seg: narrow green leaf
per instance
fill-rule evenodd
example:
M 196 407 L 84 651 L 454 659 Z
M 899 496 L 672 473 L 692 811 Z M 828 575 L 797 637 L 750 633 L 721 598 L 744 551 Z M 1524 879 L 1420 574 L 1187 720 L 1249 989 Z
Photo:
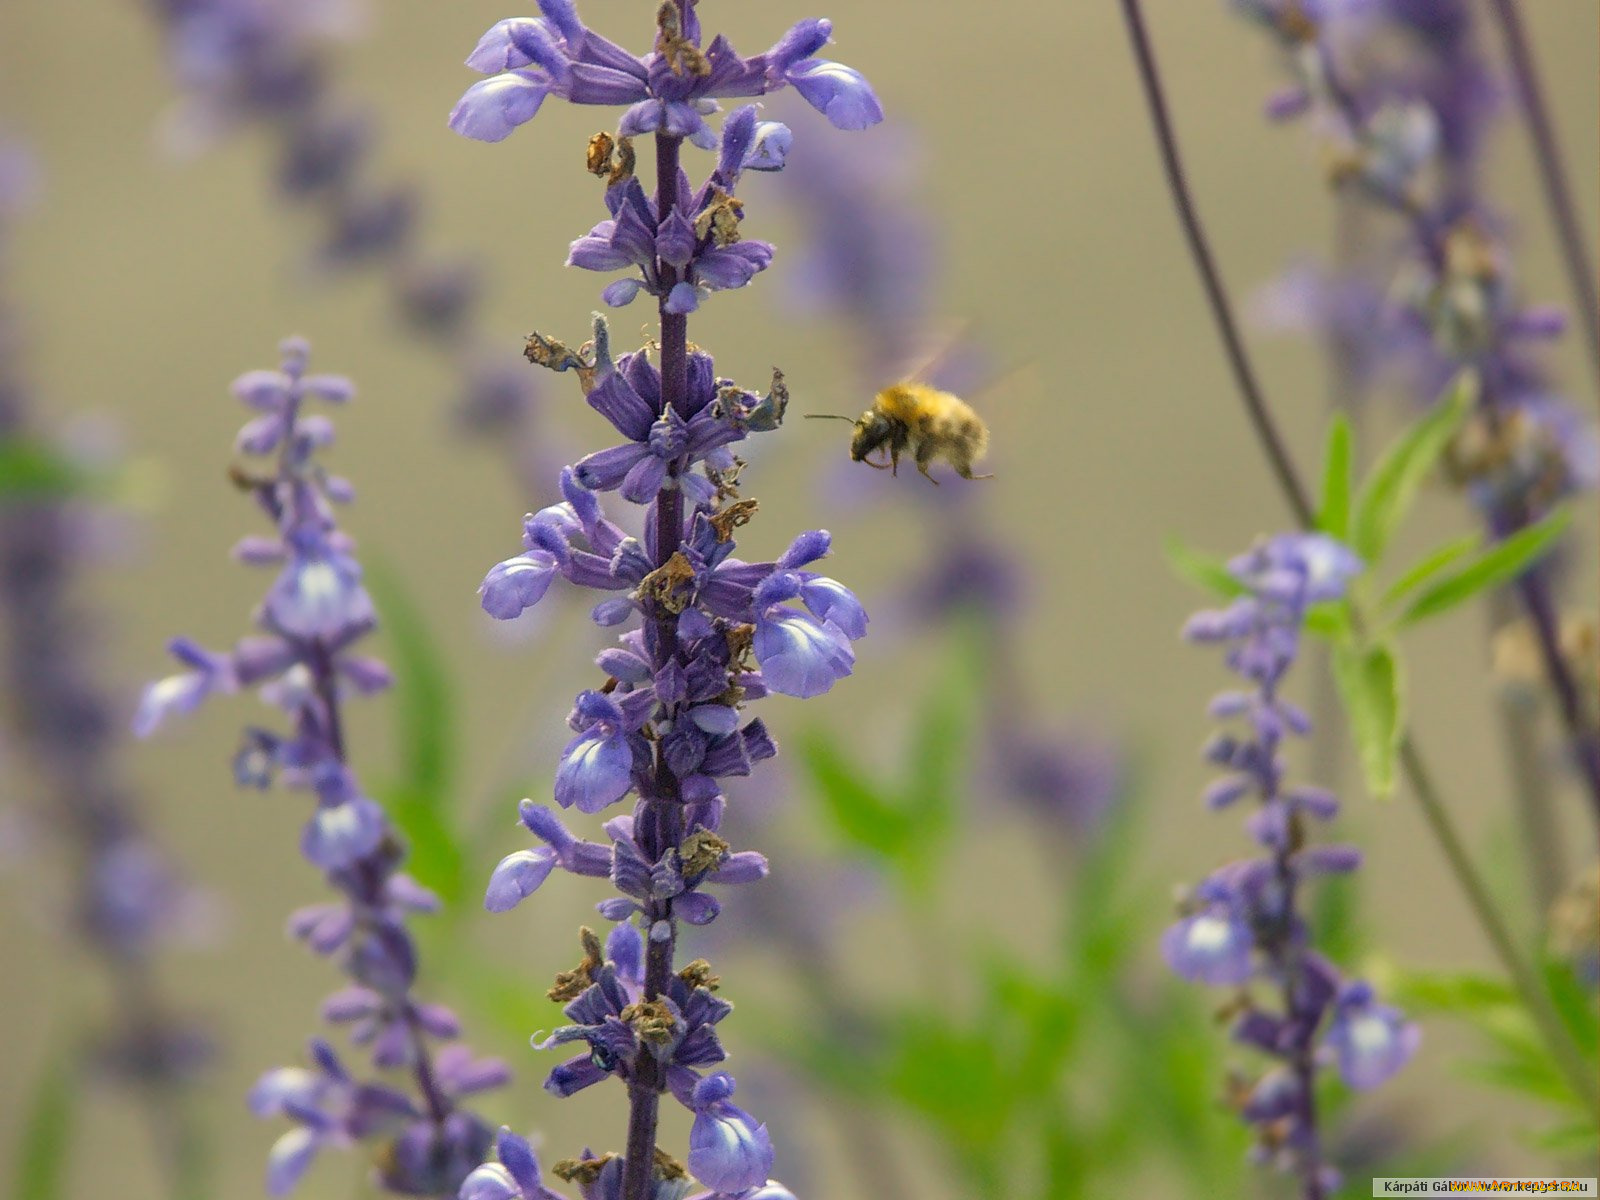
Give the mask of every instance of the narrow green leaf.
M 1600 1059 L 1600 1025 L 1595 1018 L 1593 989 L 1581 982 L 1572 964 L 1559 959 L 1550 959 L 1543 964 L 1543 972 L 1552 1002 L 1576 1044 L 1588 1060 Z
M 1395 529 L 1399 526 L 1422 484 L 1473 407 L 1478 391 L 1476 375 L 1464 371 L 1452 386 L 1447 397 L 1407 431 L 1381 457 L 1358 491 L 1353 512 L 1351 541 L 1356 552 L 1371 565 L 1379 561 Z
M 1519 1006 L 1518 994 L 1511 985 L 1499 977 L 1476 972 L 1418 971 L 1398 970 L 1388 988 L 1397 1003 L 1419 1015 L 1425 1013 L 1446 1013 L 1461 1016 Z
M 1316 603 L 1307 608 L 1304 619 L 1304 627 L 1307 633 L 1324 640 L 1337 641 L 1345 639 L 1352 629 L 1349 601 L 1340 600 Z
M 1489 548 L 1461 569 L 1425 589 L 1409 605 L 1399 622 L 1401 626 L 1410 625 L 1449 610 L 1473 596 L 1515 579 L 1549 549 L 1570 524 L 1570 509 L 1562 508 Z
M 908 819 L 920 845 L 931 852 L 950 828 L 961 805 L 961 794 L 969 779 L 970 730 L 979 724 L 975 710 L 978 698 L 982 693 L 981 678 L 986 666 L 980 637 L 956 636 L 942 685 L 932 690 L 923 705 L 908 747 L 909 756 L 899 810 Z M 961 627 L 958 636 L 973 632 Z M 933 862 L 922 864 L 932 871 Z
M 16 1155 L 14 1196 L 37 1200 L 63 1200 L 66 1194 L 66 1168 L 72 1154 L 81 1083 L 75 1058 L 68 1053 L 58 1053 L 45 1067 L 35 1085 L 25 1113 Z
M 47 444 L 25 439 L 14 439 L 0 442 L 0 501 L 59 498 L 82 490 L 88 479 L 82 469 Z
M 821 733 L 813 731 L 801 739 L 800 760 L 837 832 L 853 847 L 892 861 L 901 857 L 909 833 L 907 819 L 885 799 L 879 789 L 866 782 L 865 774 Z
M 1428 582 L 1464 557 L 1479 550 L 1483 542 L 1482 532 L 1474 532 L 1436 547 L 1396 579 L 1384 592 L 1381 602 L 1384 607 L 1390 607 L 1407 594 Z
M 1393 794 L 1396 764 L 1403 725 L 1403 695 L 1399 664 L 1389 648 L 1382 644 L 1364 648 L 1350 645 L 1334 646 L 1332 657 L 1335 678 L 1359 753 L 1368 787 L 1375 797 L 1385 799 Z
M 1164 542 L 1164 553 L 1170 567 L 1179 577 L 1205 590 L 1224 598 L 1231 598 L 1243 593 L 1246 589 L 1228 570 L 1223 560 L 1189 547 L 1175 537 L 1168 537 Z
M 1324 472 L 1317 524 L 1318 529 L 1342 541 L 1348 539 L 1353 481 L 1353 440 L 1349 418 L 1341 412 L 1336 414 L 1328 432 L 1324 461 Z
M 454 812 L 457 747 L 452 690 L 444 660 L 420 612 L 401 579 L 382 558 L 368 555 L 365 576 L 387 635 L 395 670 L 394 705 L 398 762 L 396 782 L 380 790 L 385 806 L 409 844 L 408 872 L 439 893 L 449 909 L 463 899 L 467 886 L 467 847 Z

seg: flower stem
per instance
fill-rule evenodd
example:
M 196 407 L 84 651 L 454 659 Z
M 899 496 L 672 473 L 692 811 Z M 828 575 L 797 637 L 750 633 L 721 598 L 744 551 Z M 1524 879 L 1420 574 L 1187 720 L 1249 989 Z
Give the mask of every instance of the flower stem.
M 652 1054 L 644 1053 L 628 1088 L 630 1107 L 621 1200 L 648 1200 L 652 1194 L 659 1099 L 666 1083 L 664 1067 Z M 682 841 L 682 808 L 678 782 L 658 741 L 654 745 L 653 795 L 642 802 L 636 835 L 651 862 Z M 657 267 L 662 293 L 659 304 L 661 392 L 662 407 L 682 409 L 687 393 L 687 316 L 666 311 L 666 296 L 678 281 L 677 269 L 658 259 Z M 652 904 L 648 919 L 644 1000 L 652 1000 L 666 990 L 672 975 L 676 932 L 669 899 Z M 683 496 L 674 470 L 655 499 L 655 567 L 667 564 L 683 537 Z M 675 208 L 682 138 L 660 133 L 656 134 L 657 218 L 663 223 Z M 648 616 L 652 635 L 650 649 L 653 668 L 660 669 L 669 663 L 677 651 L 677 615 L 661 602 L 652 600 Z
M 1569 1085 L 1594 1115 L 1600 1118 L 1600 1087 L 1583 1064 L 1583 1058 L 1530 965 L 1523 956 L 1480 875 L 1474 867 L 1436 789 L 1432 776 L 1413 739 L 1408 734 L 1400 745 L 1400 759 L 1412 791 L 1435 838 L 1445 854 L 1485 932 Z
M 1231 312 L 1183 174 L 1161 86 L 1138 0 L 1121 0 L 1167 171 L 1167 177 L 1207 293 L 1246 408 L 1283 492 L 1303 529 L 1313 524 L 1309 494 L 1265 404 L 1232 320 Z M 1412 735 L 1405 733 L 1400 744 L 1400 764 L 1410 788 L 1477 919 L 1556 1062 L 1578 1095 L 1592 1112 L 1600 1116 L 1600 1088 L 1582 1067 L 1582 1058 L 1528 961 L 1524 958 L 1437 793 L 1430 770 Z
M 1120 0 L 1154 126 L 1165 171 L 1190 252 L 1202 282 L 1231 369 L 1253 427 L 1289 506 L 1302 527 L 1312 525 L 1315 511 L 1309 493 L 1296 472 L 1286 446 L 1269 415 L 1258 380 L 1243 347 L 1234 315 L 1186 181 L 1173 127 L 1138 0 Z
M 1578 305 L 1588 356 L 1596 384 L 1600 389 L 1600 308 L 1591 256 L 1587 247 L 1538 73 L 1515 0 L 1492 0 L 1492 7 L 1504 37 L 1510 65 L 1534 147 L 1547 206 L 1562 249 L 1562 260 Z
M 1551 685 L 1556 694 L 1562 719 L 1571 740 L 1571 749 L 1586 785 L 1597 819 L 1600 819 L 1600 732 L 1591 723 L 1585 711 L 1583 700 L 1561 644 L 1557 617 L 1546 572 L 1536 567 L 1519 577 L 1515 586 L 1533 626 Z
M 440 1087 L 426 1040 L 408 995 L 388 996 L 390 1002 L 401 1008 L 413 1055 L 412 1073 L 429 1116 L 436 1129 L 442 1129 L 452 1110 L 452 1104 Z M 347 762 L 342 720 L 332 656 L 320 639 L 314 645 L 312 663 L 316 693 L 323 708 L 329 747 L 340 764 Z M 381 879 L 364 869 L 358 872 L 361 890 L 367 894 L 367 903 L 373 902 L 381 887 Z

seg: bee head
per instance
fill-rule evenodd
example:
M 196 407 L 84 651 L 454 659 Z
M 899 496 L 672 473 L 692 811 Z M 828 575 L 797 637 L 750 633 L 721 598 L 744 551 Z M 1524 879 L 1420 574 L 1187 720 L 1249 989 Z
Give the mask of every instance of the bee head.
M 892 434 L 892 423 L 888 418 L 874 409 L 868 409 L 856 423 L 851 445 L 851 457 L 853 461 L 861 462 L 888 443 Z

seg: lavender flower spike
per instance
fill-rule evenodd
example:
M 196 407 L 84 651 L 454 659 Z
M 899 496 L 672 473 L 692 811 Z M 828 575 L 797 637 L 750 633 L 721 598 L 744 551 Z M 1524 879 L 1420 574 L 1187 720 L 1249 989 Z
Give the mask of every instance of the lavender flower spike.
M 317 454 L 334 436 L 327 417 L 305 412 L 308 402 L 345 403 L 355 391 L 342 377 L 308 374 L 309 347 L 301 339 L 288 339 L 277 371 L 251 371 L 234 382 L 233 394 L 253 415 L 235 444 L 260 465 L 236 465 L 231 475 L 271 521 L 272 536 L 247 536 L 234 550 L 240 561 L 277 572 L 254 616 L 258 631 L 226 653 L 211 653 L 182 638 L 171 649 L 188 670 L 148 688 L 135 725 L 143 734 L 216 692 L 253 688 L 287 718 L 283 731 L 249 728 L 233 766 L 238 783 L 264 789 L 277 779 L 314 797 L 299 843 L 303 856 L 323 873 L 339 899 L 294 913 L 289 930 L 318 954 L 336 959 L 351 981 L 324 1004 L 324 1019 L 349 1028 L 352 1042 L 368 1051 L 375 1069 L 409 1072 L 413 1091 L 356 1079 L 325 1040 L 312 1040 L 313 1070 L 282 1068 L 264 1074 L 249 1098 L 256 1116 L 286 1116 L 296 1124 L 276 1142 L 268 1158 L 267 1189 L 276 1196 L 290 1192 L 323 1148 L 376 1145 L 375 1185 L 397 1195 L 453 1194 L 488 1157 L 493 1131 L 460 1100 L 506 1083 L 509 1072 L 496 1060 L 477 1060 L 458 1042 L 459 1022 L 450 1010 L 415 997 L 418 956 L 406 919 L 438 902 L 399 870 L 404 850 L 383 809 L 364 792 L 348 760 L 341 712 L 347 695 L 378 692 L 390 681 L 387 667 L 355 650 L 377 622 L 350 539 L 338 526 L 335 507 L 354 495 L 348 483 L 326 472 Z
M 1289 735 L 1304 736 L 1311 727 L 1305 713 L 1280 693 L 1295 660 L 1308 605 L 1339 598 L 1363 566 L 1353 553 L 1332 538 L 1314 534 L 1276 536 L 1228 564 L 1230 572 L 1248 591 L 1225 610 L 1198 613 L 1185 628 L 1188 640 L 1228 646 L 1227 663 L 1250 687 L 1221 693 L 1210 704 L 1213 715 L 1246 723 L 1242 734 L 1218 734 L 1206 748 L 1207 759 L 1228 771 L 1205 794 L 1208 806 L 1223 809 L 1253 794 L 1260 804 L 1247 820 L 1249 834 L 1263 849 L 1261 856 L 1225 865 L 1196 887 L 1180 919 L 1162 937 L 1162 952 L 1173 971 L 1196 982 L 1231 988 L 1258 984 L 1277 999 L 1264 1005 L 1252 994 L 1239 1008 L 1231 1034 L 1278 1063 L 1238 1097 L 1237 1111 L 1259 1132 L 1259 1153 L 1300 1178 L 1305 1200 L 1323 1200 L 1337 1187 L 1338 1174 L 1324 1160 L 1314 1092 L 1316 1069 L 1331 1058 L 1348 1087 L 1375 1088 L 1403 1067 L 1416 1050 L 1420 1032 L 1396 1010 L 1375 1002 L 1370 984 L 1342 980 L 1336 968 L 1311 948 L 1299 905 L 1302 886 L 1317 876 L 1356 870 L 1361 860 L 1355 847 L 1309 843 L 1308 823 L 1330 821 L 1337 811 L 1335 798 L 1319 789 L 1286 786 L 1282 743 Z
M 776 558 L 751 562 L 735 556 L 737 532 L 757 514 L 757 502 L 742 496 L 739 442 L 780 428 L 788 393 L 780 371 L 763 394 L 718 376 L 710 353 L 689 347 L 686 318 L 712 293 L 743 287 L 772 261 L 772 246 L 744 236 L 745 204 L 734 195 L 743 171 L 781 167 L 793 138 L 786 128 L 758 121 L 753 105 L 732 112 L 718 135 L 704 122 L 719 97 L 754 96 L 791 84 L 838 127 L 861 128 L 881 118 L 877 101 L 859 74 L 814 57 L 832 34 L 826 21 L 802 21 L 766 54 L 742 60 L 720 36 L 704 50 L 694 0 L 667 0 L 657 8 L 654 51 L 638 59 L 583 26 L 567 0 L 541 0 L 542 17 L 502 21 L 484 37 L 468 62 L 492 76 L 469 91 L 450 118 L 454 129 L 483 140 L 500 141 L 553 93 L 580 104 L 630 104 L 616 130 L 591 140 L 589 169 L 607 178 L 606 217 L 573 243 L 568 262 L 588 270 L 630 272 L 602 293 L 611 305 L 648 293 L 658 304 L 660 347 L 612 357 L 607 322 L 595 317 L 592 342 L 578 352 L 540 333 L 528 339 L 529 360 L 577 375 L 585 400 L 621 437 L 561 472 L 560 500 L 523 520 L 521 552 L 490 569 L 478 591 L 482 608 L 507 620 L 541 601 L 555 581 L 604 593 L 593 620 L 617 636 L 595 659 L 604 683 L 577 696 L 549 794 L 563 808 L 598 814 L 633 796 L 632 812 L 605 821 L 608 846 L 575 838 L 546 805 L 525 801 L 520 815 L 544 845 L 506 855 L 489 880 L 486 908 L 509 910 L 545 884 L 555 870 L 608 879 L 615 890 L 597 909 L 615 927 L 607 938 L 581 930 L 582 960 L 549 990 L 569 1020 L 536 1046 L 577 1050 L 548 1073 L 545 1089 L 560 1098 L 615 1079 L 627 1090 L 629 1113 L 625 1150 L 556 1162 L 552 1173 L 577 1185 L 585 1200 L 683 1200 L 691 1172 L 717 1196 L 779 1200 L 789 1194 L 769 1179 L 774 1150 L 765 1126 L 732 1103 L 733 1078 L 715 1067 L 727 1057 L 715 1028 L 731 1010 L 707 962 L 674 963 L 679 923 L 707 925 L 722 911 L 712 886 L 751 884 L 766 876 L 765 856 L 735 849 L 721 835 L 724 779 L 746 775 L 778 749 L 762 721 L 744 710 L 771 691 L 812 698 L 849 675 L 869 617 L 848 587 L 810 568 L 830 550 L 826 531 L 801 532 Z M 517 1176 L 524 1147 L 502 1138 L 500 1169 L 471 1176 L 464 1200 L 526 1196 L 537 1180 Z M 658 1110 L 664 1092 L 694 1115 L 685 1166 L 657 1146 Z M 710 176 L 696 188 L 679 164 L 684 141 L 719 152 Z M 655 134 L 655 193 L 636 179 L 633 137 Z M 641 538 L 605 516 L 603 493 L 643 508 Z

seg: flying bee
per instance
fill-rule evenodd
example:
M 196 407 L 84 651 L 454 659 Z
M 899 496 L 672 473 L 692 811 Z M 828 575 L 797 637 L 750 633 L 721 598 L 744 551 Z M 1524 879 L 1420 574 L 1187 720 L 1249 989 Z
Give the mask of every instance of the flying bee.
M 910 452 L 920 473 L 937 485 L 928 468 L 931 463 L 943 457 L 963 479 L 993 479 L 993 475 L 972 475 L 972 465 L 986 452 L 989 436 L 987 425 L 967 403 L 954 394 L 908 379 L 885 388 L 878 393 L 873 406 L 856 419 L 824 414 L 808 414 L 808 418 L 849 420 L 855 429 L 850 448 L 851 460 L 896 473 L 901 454 Z M 888 461 L 874 461 L 871 456 L 882 449 Z

